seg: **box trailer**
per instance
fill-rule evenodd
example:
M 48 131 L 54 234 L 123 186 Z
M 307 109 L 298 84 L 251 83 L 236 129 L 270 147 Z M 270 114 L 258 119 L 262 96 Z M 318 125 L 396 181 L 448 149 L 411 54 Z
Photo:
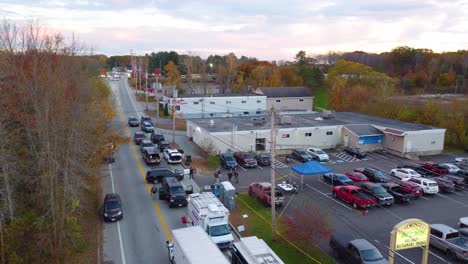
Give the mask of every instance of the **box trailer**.
M 234 264 L 285 264 L 264 241 L 265 240 L 260 239 L 255 236 L 250 237 L 246 237 L 240 238 L 240 241 L 234 243 L 232 249 L 232 259 L 231 263 Z

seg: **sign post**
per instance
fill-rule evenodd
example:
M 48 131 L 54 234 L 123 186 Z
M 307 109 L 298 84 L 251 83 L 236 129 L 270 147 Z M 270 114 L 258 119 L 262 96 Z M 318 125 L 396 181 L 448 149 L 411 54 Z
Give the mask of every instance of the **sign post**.
M 427 264 L 429 248 L 430 229 L 430 225 L 421 220 L 417 219 L 407 219 L 397 224 L 390 233 L 389 264 L 394 264 L 395 251 L 401 250 L 419 247 L 423 247 L 422 264 Z

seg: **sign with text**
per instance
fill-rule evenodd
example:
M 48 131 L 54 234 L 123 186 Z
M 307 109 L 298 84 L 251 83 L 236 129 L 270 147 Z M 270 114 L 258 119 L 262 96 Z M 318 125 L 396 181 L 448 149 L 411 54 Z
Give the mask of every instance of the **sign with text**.
M 389 263 L 392 264 L 394 263 L 394 257 L 395 251 L 414 248 L 422 248 L 423 252 L 422 263 L 427 264 L 427 260 L 429 248 L 430 230 L 430 225 L 421 220 L 417 219 L 408 219 L 399 223 L 395 226 L 391 232 L 390 242 L 389 257 Z

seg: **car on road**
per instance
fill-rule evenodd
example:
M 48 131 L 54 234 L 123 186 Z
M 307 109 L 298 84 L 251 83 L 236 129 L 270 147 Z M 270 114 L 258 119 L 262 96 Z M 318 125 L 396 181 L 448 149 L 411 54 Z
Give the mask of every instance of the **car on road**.
M 444 167 L 439 165 L 439 164 L 432 162 L 427 162 L 423 164 L 423 168 L 427 169 L 439 175 L 444 175 L 449 173 L 449 171 L 448 169 Z
M 370 181 L 369 178 L 362 173 L 360 172 L 346 172 L 345 175 L 354 182 L 368 182 Z
M 367 153 L 363 150 L 359 148 L 347 147 L 345 147 L 343 151 L 349 155 L 350 155 L 357 158 L 362 159 L 366 157 L 367 157 Z
M 230 153 L 224 153 L 220 155 L 220 160 L 221 166 L 222 166 L 226 169 L 232 169 L 236 168 L 238 164 L 237 164 L 236 160 L 232 154 Z
M 413 194 L 415 198 L 418 198 L 423 195 L 423 191 L 421 187 L 417 184 L 413 182 L 409 181 L 408 181 L 395 180 L 390 182 L 393 183 L 398 184 L 401 188 L 402 189 L 409 192 Z
M 390 181 L 390 177 L 386 176 L 383 172 L 377 169 L 371 168 L 357 168 L 353 171 L 360 172 L 366 176 L 368 177 L 371 182 L 380 183 L 386 183 Z
M 267 182 L 254 182 L 249 185 L 249 190 L 248 192 L 250 196 L 255 198 L 263 203 L 268 206 L 271 206 L 272 199 L 271 197 L 272 191 L 271 187 L 271 183 Z M 275 205 L 278 206 L 282 206 L 284 202 L 284 197 L 282 193 L 277 189 L 275 189 Z
M 128 125 L 131 127 L 137 127 L 139 126 L 139 122 L 137 118 L 133 117 L 129 117 L 128 120 Z
M 394 201 L 394 197 L 386 191 L 387 190 L 380 185 L 375 183 L 369 182 L 363 182 L 360 186 L 364 193 L 365 193 L 375 198 L 376 198 L 378 204 L 382 206 L 388 206 L 393 205 Z
M 387 192 L 394 197 L 394 201 L 397 202 L 404 203 L 408 203 L 415 199 L 413 193 L 402 188 L 397 184 L 395 183 L 382 183 L 381 186 L 386 189 Z
M 378 249 L 366 239 L 353 239 L 351 240 L 349 236 L 340 234 L 341 233 L 335 233 L 331 238 L 329 244 L 336 256 L 344 262 L 341 263 L 352 264 L 388 264 L 388 262 L 382 255 Z
M 459 231 L 446 225 L 442 224 L 430 224 L 430 245 L 443 251 L 447 255 L 448 260 L 453 261 L 460 260 L 464 261 L 468 261 L 468 244 L 465 237 L 460 236 Z
M 136 131 L 133 136 L 134 142 L 137 145 L 139 145 L 145 138 L 146 140 L 146 136 L 144 132 L 140 131 Z
M 361 187 L 350 185 L 345 186 L 333 186 L 332 193 L 333 197 L 338 198 L 348 203 L 352 204 L 353 208 L 357 209 L 358 208 L 367 208 L 375 206 L 376 202 L 376 199 L 367 195 L 363 193 Z
M 257 164 L 261 166 L 270 166 L 271 163 L 270 156 L 268 153 L 263 153 L 261 154 L 257 154 L 255 157 L 256 161 L 257 159 Z
M 166 148 L 163 152 L 163 157 L 167 162 L 169 164 L 178 164 L 182 162 L 182 154 L 176 149 L 172 149 Z
M 193 193 L 193 186 L 189 186 L 186 190 L 182 184 L 176 178 L 170 177 L 168 178 L 163 178 L 161 183 L 161 187 L 159 189 L 159 200 L 165 200 L 169 203 L 169 208 L 187 206 L 187 194 Z
M 320 149 L 321 148 L 309 147 L 311 148 L 307 148 L 307 153 L 308 151 L 313 158 L 314 159 L 321 162 L 325 162 L 329 161 L 329 157 L 327 153 Z
M 418 184 L 421 187 L 423 194 L 435 194 L 439 192 L 439 188 L 438 183 L 432 180 L 420 177 L 414 177 L 416 178 L 412 178 L 408 181 Z
M 164 135 L 160 134 L 158 134 L 152 133 L 150 137 L 151 141 L 155 144 L 159 144 L 159 142 L 161 142 L 165 141 Z
M 110 193 L 105 195 L 103 206 L 103 218 L 105 222 L 112 222 L 120 220 L 123 218 L 123 214 L 121 198 L 120 198 L 119 194 L 115 193 Z
M 152 124 L 148 122 L 144 122 L 141 126 L 142 131 L 144 131 L 146 133 L 152 133 L 154 132 L 154 128 Z
M 421 175 L 412 169 L 404 168 L 396 168 L 398 169 L 393 169 L 390 171 L 390 175 L 404 181 L 408 181 L 410 179 L 414 177 L 421 177 Z
M 306 150 L 300 149 L 294 149 L 291 154 L 292 158 L 293 158 L 296 160 L 304 163 L 312 160 L 313 158 Z
M 159 165 L 161 161 L 160 155 L 156 149 L 156 148 L 145 148 L 143 151 L 143 159 L 146 165 L 150 166 L 153 165 Z
M 461 169 L 457 166 L 453 164 L 449 163 L 442 163 L 438 165 L 442 166 L 440 167 L 446 168 L 449 172 L 450 173 L 455 173 Z
M 170 148 L 170 144 L 165 142 L 160 142 L 156 145 L 158 145 L 158 148 L 160 152 L 163 152 L 165 149 Z
M 144 122 L 148 122 L 152 124 L 153 126 L 153 121 L 150 117 L 142 116 L 140 120 L 140 122 L 141 126 Z
M 251 153 L 247 152 L 236 152 L 235 151 L 234 156 L 238 164 L 243 167 L 248 167 L 252 168 L 257 167 L 257 160 L 253 157 Z
M 176 180 L 182 181 L 184 177 L 183 170 L 181 174 L 180 171 L 176 171 L 166 167 L 161 167 L 157 168 L 154 168 L 148 171 L 147 170 L 146 176 L 145 178 L 148 183 L 161 183 L 163 178 L 168 178 L 173 177 L 178 179 Z
M 153 148 L 157 147 L 150 141 L 152 140 L 145 139 L 143 140 L 142 140 L 139 146 L 141 154 L 142 152 L 143 154 L 143 150 L 146 148 Z
M 324 174 L 322 177 L 323 180 L 329 184 L 336 186 L 348 185 L 352 183 L 353 181 L 343 174 L 331 173 L 327 173 L 329 174 Z

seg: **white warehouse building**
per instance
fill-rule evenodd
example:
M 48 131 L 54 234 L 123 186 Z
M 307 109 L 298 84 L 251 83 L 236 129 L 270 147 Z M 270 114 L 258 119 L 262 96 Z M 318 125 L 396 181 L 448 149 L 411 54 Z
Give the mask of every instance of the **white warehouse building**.
M 396 155 L 402 156 L 411 155 L 429 155 L 442 153 L 444 144 L 445 129 L 418 124 L 409 123 L 362 114 L 347 112 L 339 112 L 329 116 L 325 116 L 321 113 L 316 113 L 279 115 L 275 118 L 277 153 L 289 153 L 291 149 L 304 148 L 313 146 L 325 149 L 334 148 L 338 146 L 348 146 L 357 147 L 367 150 L 384 149 Z M 212 144 L 215 150 L 221 153 L 228 151 L 244 151 L 261 152 L 270 150 L 270 116 L 261 117 L 241 117 L 225 118 L 195 119 L 187 121 L 187 135 L 193 142 L 202 147 Z
M 176 117 L 185 119 L 202 118 L 237 117 L 248 116 L 258 116 L 265 115 L 266 105 L 266 96 L 254 94 L 246 94 L 242 95 L 230 94 L 204 95 L 190 94 L 175 97 L 163 96 L 163 101 L 169 103 L 169 107 L 172 107 L 173 102 L 175 105 Z

